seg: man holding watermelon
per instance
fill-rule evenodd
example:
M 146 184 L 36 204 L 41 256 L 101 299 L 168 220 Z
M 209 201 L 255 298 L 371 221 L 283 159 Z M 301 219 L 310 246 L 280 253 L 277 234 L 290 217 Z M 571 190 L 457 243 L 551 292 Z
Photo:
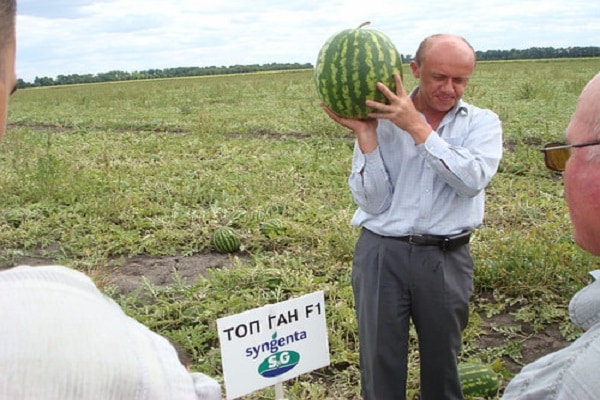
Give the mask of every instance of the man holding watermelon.
M 366 100 L 366 105 L 373 110 L 365 120 L 340 117 L 324 105 L 325 112 L 336 122 L 354 131 L 356 139 L 349 185 L 358 208 L 351 221 L 362 228 L 355 250 L 352 276 L 359 330 L 362 393 L 366 400 L 404 399 L 406 392 L 409 322 L 413 320 L 419 339 L 421 400 L 463 399 L 457 367 L 462 331 L 468 324 L 469 300 L 473 285 L 473 264 L 468 243 L 471 232 L 482 224 L 484 209 L 484 190 L 496 173 L 502 154 L 502 131 L 500 119 L 493 112 L 473 106 L 461 100 L 476 63 L 474 50 L 466 40 L 455 35 L 431 35 L 422 42 L 410 67 L 419 84 L 409 95 L 405 92 L 399 74 L 395 75 L 395 91 L 380 82 L 376 87 L 388 99 L 385 103 Z

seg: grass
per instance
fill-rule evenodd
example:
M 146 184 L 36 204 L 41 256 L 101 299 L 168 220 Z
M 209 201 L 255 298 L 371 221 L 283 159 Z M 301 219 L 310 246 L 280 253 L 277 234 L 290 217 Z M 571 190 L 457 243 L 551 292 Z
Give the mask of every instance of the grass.
M 10 102 L 10 128 L 0 146 L 0 262 L 7 266 L 26 254 L 41 254 L 98 277 L 104 274 L 109 260 L 116 257 L 202 254 L 214 251 L 209 239 L 216 226 L 231 225 L 241 237 L 246 258 L 233 256 L 234 268 L 214 270 L 190 286 L 174 276 L 171 286 L 162 289 L 148 283 L 132 295 L 122 296 L 112 287 L 105 288 L 133 317 L 180 343 L 193 354 L 194 369 L 222 377 L 216 318 L 319 290 L 325 290 L 332 366 L 286 383 L 287 399 L 358 399 L 359 381 L 356 328 L 350 282 L 351 258 L 358 231 L 348 223 L 355 208 L 347 184 L 353 141 L 352 134 L 331 122 L 320 109 L 309 70 L 288 72 L 51 87 L 19 91 Z M 545 170 L 538 148 L 545 142 L 561 139 L 582 87 L 600 68 L 600 59 L 499 62 L 481 62 L 465 94 L 466 101 L 495 110 L 503 120 L 505 153 L 498 173 L 488 190 L 485 223 L 475 234 L 472 246 L 476 267 L 472 318 L 464 338 L 463 359 L 476 359 L 493 364 L 500 373 L 510 377 L 502 358 L 520 359 L 519 330 L 510 333 L 515 339 L 495 348 L 478 348 L 477 339 L 485 333 L 480 316 L 511 311 L 535 332 L 557 323 L 569 339 L 579 334 L 568 322 L 567 306 L 570 296 L 587 282 L 587 271 L 597 268 L 597 260 L 579 249 L 571 240 L 571 229 L 560 177 Z M 285 234 L 268 239 L 260 233 L 260 222 L 270 218 L 280 218 L 287 227 Z M 418 391 L 418 354 L 410 354 L 410 393 Z M 271 388 L 246 397 L 250 399 L 274 398 Z M 416 84 L 406 68 L 406 87 Z

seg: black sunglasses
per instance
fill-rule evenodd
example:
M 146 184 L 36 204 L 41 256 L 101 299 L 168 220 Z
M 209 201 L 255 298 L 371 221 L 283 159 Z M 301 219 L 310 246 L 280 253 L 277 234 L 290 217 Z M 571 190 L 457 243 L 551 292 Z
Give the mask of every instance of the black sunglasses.
M 571 152 L 571 148 L 576 147 L 585 147 L 595 145 L 600 145 L 600 141 L 590 142 L 570 145 L 560 142 L 555 142 L 546 144 L 543 149 L 539 149 L 544 153 L 544 158 L 546 166 L 551 170 L 560 172 L 564 171 Z

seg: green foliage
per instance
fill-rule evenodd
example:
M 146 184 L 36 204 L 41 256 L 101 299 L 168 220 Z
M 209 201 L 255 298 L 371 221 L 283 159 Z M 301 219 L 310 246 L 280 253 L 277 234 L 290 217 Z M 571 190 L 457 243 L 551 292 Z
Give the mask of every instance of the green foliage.
M 351 261 L 358 230 L 349 224 L 355 207 L 347 186 L 353 143 L 353 135 L 330 121 L 320 108 L 310 70 L 289 72 L 67 86 L 21 90 L 11 98 L 9 129 L 0 145 L 0 265 L 10 265 L 26 256 L 41 256 L 99 275 L 111 273 L 106 267 L 110 259 L 141 255 L 188 255 L 212 252 L 212 233 L 220 226 L 232 227 L 244 245 L 241 253 L 231 256 L 233 267 L 213 270 L 190 285 L 174 275 L 169 287 L 155 287 L 147 283 L 136 293 L 123 297 L 112 288 L 106 288 L 131 316 L 182 344 L 193 356 L 194 369 L 222 377 L 216 319 L 318 290 L 324 290 L 332 365 L 285 383 L 287 399 L 359 399 L 358 343 L 351 285 Z M 476 267 L 471 319 L 464 335 L 463 360 L 479 360 L 510 380 L 504 361 L 521 362 L 524 339 L 554 324 L 570 340 L 580 334 L 567 320 L 568 299 L 587 282 L 587 271 L 597 268 L 597 260 L 574 245 L 560 176 L 545 170 L 539 149 L 545 141 L 561 140 L 581 88 L 600 68 L 599 58 L 555 61 L 480 62 L 464 96 L 466 101 L 495 110 L 503 119 L 505 152 L 499 171 L 488 190 L 484 225 L 475 233 L 471 246 Z M 409 397 L 418 395 L 418 359 L 416 335 L 412 329 L 409 362 Z M 275 218 L 286 226 L 283 234 L 266 236 L 260 232 L 262 224 Z M 507 339 L 492 346 L 481 345 L 485 336 L 502 334 Z M 488 323 L 488 318 L 509 314 L 513 323 Z M 271 388 L 252 394 L 249 399 L 273 398 Z M 404 82 L 409 91 L 416 82 L 407 69 Z

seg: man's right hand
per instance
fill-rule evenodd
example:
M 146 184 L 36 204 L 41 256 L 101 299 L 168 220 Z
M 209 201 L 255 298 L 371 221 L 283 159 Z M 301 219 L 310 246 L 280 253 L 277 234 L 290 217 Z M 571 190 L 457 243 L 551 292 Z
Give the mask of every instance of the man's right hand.
M 360 148 L 363 153 L 369 153 L 376 149 L 378 145 L 376 129 L 378 124 L 378 120 L 373 118 L 365 119 L 355 119 L 342 117 L 336 114 L 332 111 L 324 104 L 322 102 L 321 106 L 327 115 L 334 121 L 344 127 L 353 131 L 355 134 Z

